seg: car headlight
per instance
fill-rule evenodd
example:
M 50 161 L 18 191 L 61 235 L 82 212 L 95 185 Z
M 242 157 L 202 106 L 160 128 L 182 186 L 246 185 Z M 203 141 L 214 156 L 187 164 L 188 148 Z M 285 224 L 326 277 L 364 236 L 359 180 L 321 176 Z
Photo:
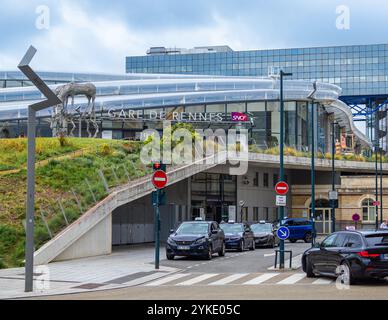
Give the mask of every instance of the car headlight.
M 197 240 L 196 239 L 195 244 L 202 244 L 207 242 L 207 239 L 205 238 L 201 238 Z
M 172 245 L 176 245 L 176 243 L 173 239 L 169 238 L 168 237 L 167 242 L 168 244 Z

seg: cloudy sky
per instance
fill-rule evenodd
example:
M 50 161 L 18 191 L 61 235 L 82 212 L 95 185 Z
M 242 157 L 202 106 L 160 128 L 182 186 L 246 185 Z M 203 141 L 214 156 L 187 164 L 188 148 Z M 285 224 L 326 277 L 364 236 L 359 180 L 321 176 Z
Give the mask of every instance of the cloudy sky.
M 14 70 L 29 45 L 33 44 L 39 51 L 34 62 L 34 67 L 41 70 L 84 71 L 112 73 L 123 73 L 125 69 L 125 55 L 143 55 L 150 46 L 187 47 L 227 44 L 236 50 L 298 47 L 330 45 L 381 43 L 388 43 L 388 1 L 384 0 L 270 0 L 139 0 L 0 0 L 0 22 L 1 38 L 0 45 L 0 70 Z M 346 5 L 350 10 L 350 30 L 339 30 L 336 26 L 337 15 L 336 8 L 341 5 Z

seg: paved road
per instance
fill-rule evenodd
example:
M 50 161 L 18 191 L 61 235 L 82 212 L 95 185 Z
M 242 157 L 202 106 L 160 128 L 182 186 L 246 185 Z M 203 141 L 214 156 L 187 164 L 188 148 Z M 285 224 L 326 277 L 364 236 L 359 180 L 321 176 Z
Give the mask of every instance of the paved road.
M 178 258 L 173 261 L 161 260 L 161 266 L 177 268 L 181 271 L 166 276 L 153 279 L 152 275 L 144 276 L 129 283 L 127 288 L 111 290 L 104 290 L 77 294 L 47 297 L 44 299 L 107 299 L 118 300 L 122 299 L 145 300 L 157 300 L 161 299 L 168 300 L 229 300 L 292 299 L 300 300 L 311 299 L 336 299 L 340 300 L 349 299 L 388 299 L 388 282 L 380 283 L 369 282 L 349 288 L 337 285 L 335 279 L 310 279 L 306 278 L 300 267 L 300 256 L 309 245 L 303 243 L 287 244 L 287 249 L 293 250 L 295 258 L 293 265 L 294 269 L 282 272 L 273 269 L 274 249 L 258 249 L 252 252 L 248 251 L 242 253 L 232 252 L 227 252 L 226 258 L 214 256 L 213 260 L 207 261 L 184 258 Z
M 266 284 L 246 286 L 238 285 L 218 286 L 209 286 L 197 285 L 188 287 L 184 286 L 170 286 L 168 285 L 156 287 L 148 286 L 140 286 L 108 291 L 102 291 L 70 295 L 45 297 L 45 299 L 74 300 L 89 300 L 93 299 L 114 300 L 217 300 L 303 300 L 388 300 L 388 284 L 368 284 L 355 286 L 347 290 L 338 290 L 335 285 L 313 285 L 309 284 L 289 285 Z
M 234 300 L 287 299 L 388 299 L 388 283 L 367 283 L 349 288 L 339 286 L 334 279 L 307 279 L 301 268 L 301 255 L 311 245 L 301 242 L 294 244 L 287 243 L 286 249 L 294 252 L 293 269 L 281 272 L 273 268 L 275 255 L 274 250 L 265 248 L 242 252 L 228 251 L 225 257 L 219 257 L 215 254 L 211 262 L 197 259 L 180 258 L 170 261 L 164 259 L 164 248 L 161 252 L 161 266 L 176 270 L 177 272 L 155 277 L 151 272 L 146 273 L 141 272 L 133 274 L 130 279 L 124 279 L 125 288 L 46 297 L 39 299 L 103 299 L 162 300 Z M 151 248 L 136 248 L 148 255 Z
M 274 266 L 275 256 L 274 249 L 270 248 L 260 248 L 253 251 L 244 251 L 242 254 L 235 251 L 227 251 L 225 257 L 218 257 L 216 254 L 211 261 L 197 259 L 177 257 L 172 261 L 165 260 L 161 262 L 162 266 L 178 268 L 188 272 L 197 273 L 205 272 L 206 273 L 233 273 L 237 272 L 248 273 L 258 273 L 267 272 L 269 267 Z M 301 262 L 300 258 L 302 253 L 312 245 L 301 242 L 298 242 L 294 244 L 286 243 L 286 250 L 292 250 L 294 255 L 293 264 L 294 267 L 299 267 Z M 164 253 L 160 256 L 164 257 Z M 286 257 L 289 262 L 287 255 Z

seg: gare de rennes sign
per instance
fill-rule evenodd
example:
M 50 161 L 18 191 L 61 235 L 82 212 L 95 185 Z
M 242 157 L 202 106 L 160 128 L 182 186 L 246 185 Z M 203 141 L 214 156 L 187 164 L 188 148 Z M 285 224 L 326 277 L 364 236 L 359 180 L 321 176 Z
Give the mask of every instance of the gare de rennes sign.
M 250 121 L 249 116 L 243 113 L 237 112 L 233 112 L 229 114 L 213 112 L 207 113 L 185 112 L 168 112 L 162 111 L 144 110 L 144 114 L 142 110 L 122 110 L 110 109 L 108 112 L 109 119 L 113 119 L 135 121 L 151 120 L 156 121 L 166 121 L 189 122 L 246 122 Z

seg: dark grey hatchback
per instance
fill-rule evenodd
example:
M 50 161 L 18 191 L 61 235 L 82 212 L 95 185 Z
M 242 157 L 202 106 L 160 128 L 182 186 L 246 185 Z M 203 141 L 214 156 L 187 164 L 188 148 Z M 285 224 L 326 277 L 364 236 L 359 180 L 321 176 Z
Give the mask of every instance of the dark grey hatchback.
M 341 231 L 328 236 L 323 242 L 308 250 L 304 254 L 302 258 L 303 271 L 307 273 L 307 277 L 323 276 L 336 277 L 340 276 L 342 282 L 350 285 L 354 284 L 357 280 L 368 279 L 383 279 L 388 277 L 388 231 Z
M 172 230 L 166 245 L 166 256 L 168 260 L 173 260 L 175 256 L 188 256 L 204 258 L 209 260 L 212 259 L 213 253 L 218 253 L 220 257 L 225 255 L 225 236 L 223 231 L 219 226 L 217 222 L 211 221 L 192 221 L 188 222 L 183 222 L 176 231 Z

